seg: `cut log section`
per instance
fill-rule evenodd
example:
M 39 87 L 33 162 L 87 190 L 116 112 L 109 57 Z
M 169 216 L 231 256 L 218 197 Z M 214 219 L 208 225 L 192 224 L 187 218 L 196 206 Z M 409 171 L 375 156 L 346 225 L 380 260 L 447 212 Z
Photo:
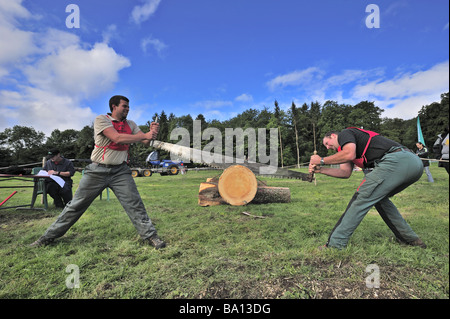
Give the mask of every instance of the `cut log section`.
M 214 206 L 218 205 L 227 204 L 221 197 L 218 190 L 218 185 L 217 183 L 209 182 L 200 183 L 199 196 L 198 202 L 200 206 Z
M 200 206 L 212 206 L 226 204 L 237 206 L 245 205 L 251 202 L 256 204 L 273 203 L 286 203 L 290 202 L 290 189 L 282 187 L 268 187 L 264 182 L 257 180 L 253 172 L 244 166 L 240 165 L 233 165 L 226 169 L 219 178 L 208 178 L 206 182 L 200 184 L 198 202 Z
M 285 187 L 272 187 L 262 186 L 257 188 L 257 193 L 251 203 L 257 204 L 272 203 L 289 203 L 291 198 L 290 189 Z
M 225 169 L 219 179 L 218 188 L 220 195 L 228 204 L 235 206 L 241 206 L 247 204 L 252 201 L 256 194 L 257 190 L 257 180 L 253 172 L 245 166 L 239 165 L 233 165 L 226 169 Z

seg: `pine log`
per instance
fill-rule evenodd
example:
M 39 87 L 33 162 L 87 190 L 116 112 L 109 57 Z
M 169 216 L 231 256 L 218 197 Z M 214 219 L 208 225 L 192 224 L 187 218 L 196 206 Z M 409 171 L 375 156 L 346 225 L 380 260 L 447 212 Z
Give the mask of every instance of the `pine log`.
M 204 182 L 200 184 L 198 200 L 198 204 L 201 206 L 214 206 L 218 205 L 227 204 L 222 198 L 219 193 L 218 188 L 218 184 L 216 183 L 208 182 Z
M 261 186 L 263 187 L 258 187 L 257 192 L 251 203 L 257 204 L 272 203 L 289 203 L 291 199 L 290 189 L 283 187 L 273 187 Z
M 257 185 L 256 192 L 253 198 L 246 203 L 260 204 L 271 203 L 289 203 L 291 198 L 289 188 L 279 187 L 269 187 L 264 182 L 257 180 Z M 235 204 L 224 199 L 219 191 L 219 184 L 220 178 L 208 178 L 206 182 L 200 184 L 198 202 L 199 206 L 211 206 L 227 204 L 234 205 L 245 205 L 242 200 L 236 204 Z M 240 180 L 239 174 L 237 179 L 236 175 L 233 178 Z M 239 194 L 235 194 L 235 198 L 239 197 Z M 229 181 L 227 182 L 231 184 L 235 184 Z M 231 174 L 227 177 L 230 178 Z M 238 170 L 242 172 L 242 169 Z
M 253 172 L 247 167 L 240 165 L 233 165 L 224 170 L 219 179 L 218 188 L 220 195 L 229 205 L 237 206 L 246 205 L 252 201 L 256 194 L 258 185 L 257 180 Z

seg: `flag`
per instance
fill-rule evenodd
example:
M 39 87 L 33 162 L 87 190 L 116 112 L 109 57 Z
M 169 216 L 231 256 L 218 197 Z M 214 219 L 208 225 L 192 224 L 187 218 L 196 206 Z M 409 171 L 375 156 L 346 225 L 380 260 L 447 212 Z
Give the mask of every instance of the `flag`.
M 418 137 L 417 141 L 423 143 L 421 144 L 425 145 L 425 143 L 422 132 L 420 124 L 419 116 L 417 119 L 417 129 Z

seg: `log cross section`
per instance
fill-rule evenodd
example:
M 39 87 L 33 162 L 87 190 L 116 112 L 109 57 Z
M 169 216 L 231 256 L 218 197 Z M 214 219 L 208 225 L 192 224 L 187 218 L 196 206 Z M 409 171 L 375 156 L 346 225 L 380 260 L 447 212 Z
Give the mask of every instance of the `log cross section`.
M 233 165 L 226 169 L 219 178 L 210 178 L 205 182 L 200 184 L 198 202 L 200 206 L 212 206 L 224 204 L 228 204 L 234 206 L 241 206 L 250 203 L 256 204 L 275 203 L 289 203 L 291 198 L 289 188 L 281 187 L 268 187 L 264 182 L 257 180 L 253 172 L 245 166 L 239 165 Z

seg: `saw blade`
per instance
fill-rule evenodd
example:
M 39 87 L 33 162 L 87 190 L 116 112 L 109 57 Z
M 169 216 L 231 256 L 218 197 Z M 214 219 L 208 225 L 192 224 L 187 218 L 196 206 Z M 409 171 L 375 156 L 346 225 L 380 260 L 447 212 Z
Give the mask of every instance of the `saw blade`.
M 298 179 L 305 181 L 312 182 L 313 178 L 312 174 L 308 174 L 296 171 L 294 171 L 282 168 L 276 168 L 265 164 L 254 162 L 248 162 L 244 160 L 222 155 L 217 155 L 212 156 L 211 153 L 197 149 L 190 148 L 185 146 L 154 140 L 153 147 L 167 151 L 178 158 L 194 162 L 198 162 L 213 168 L 221 169 L 225 169 L 233 165 L 243 165 L 250 169 L 255 175 L 272 177 Z M 204 161 L 205 158 L 212 159 L 212 162 Z

